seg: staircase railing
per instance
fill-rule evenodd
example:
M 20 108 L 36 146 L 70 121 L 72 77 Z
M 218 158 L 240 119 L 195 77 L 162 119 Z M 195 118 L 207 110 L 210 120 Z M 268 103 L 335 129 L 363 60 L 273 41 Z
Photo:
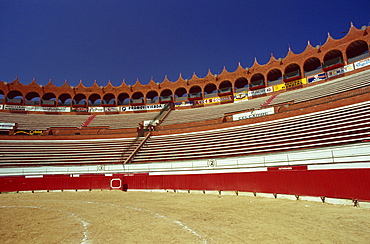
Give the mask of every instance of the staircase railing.
M 151 132 L 149 132 L 136 148 L 126 159 L 123 163 L 124 164 L 130 163 L 132 159 L 133 159 L 136 154 L 149 138 L 151 134 Z
M 128 163 L 132 161 L 133 158 L 140 149 L 150 137 L 151 133 L 151 128 L 154 122 L 158 120 L 159 120 L 159 125 L 168 115 L 172 109 L 171 103 L 167 103 L 162 109 L 149 123 L 149 124 L 142 128 L 139 128 L 138 134 L 134 141 L 123 151 L 122 150 L 120 161 L 123 165 Z M 125 160 L 124 157 L 125 151 L 129 150 L 136 144 L 139 139 L 140 138 L 144 136 L 146 132 L 148 132 L 149 130 L 149 132 L 134 150 Z

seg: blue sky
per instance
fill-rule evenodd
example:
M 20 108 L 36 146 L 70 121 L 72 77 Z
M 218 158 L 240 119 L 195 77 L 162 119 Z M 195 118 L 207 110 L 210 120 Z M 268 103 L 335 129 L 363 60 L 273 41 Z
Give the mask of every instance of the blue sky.
M 277 58 L 286 56 L 289 45 L 294 53 L 299 53 L 304 50 L 309 39 L 313 46 L 324 43 L 329 31 L 335 39 L 343 37 L 348 30 L 351 20 L 357 28 L 370 23 L 370 5 L 368 1 L 306 1 L 232 0 L 227 1 L 189 0 L 185 1 L 137 0 L 133 1 L 101 0 L 18 0 L 0 0 L 0 81 L 12 82 L 18 75 L 20 83 L 29 84 L 35 76 L 38 84 L 46 85 L 52 78 L 54 85 L 61 86 L 66 79 L 70 85 L 77 85 L 81 78 L 85 86 L 91 86 L 96 79 L 99 85 L 106 85 L 109 79 L 116 86 L 121 85 L 123 78 L 127 84 L 134 84 L 137 79 L 143 84 L 147 84 L 153 76 L 155 82 L 161 82 L 166 75 L 170 81 L 176 81 L 181 73 L 184 79 L 190 79 L 194 72 L 200 77 L 204 77 L 210 69 L 213 74 L 220 74 L 224 66 L 232 73 L 237 67 L 239 61 L 243 67 L 250 67 L 256 58 L 261 65 L 269 60 L 271 53 Z

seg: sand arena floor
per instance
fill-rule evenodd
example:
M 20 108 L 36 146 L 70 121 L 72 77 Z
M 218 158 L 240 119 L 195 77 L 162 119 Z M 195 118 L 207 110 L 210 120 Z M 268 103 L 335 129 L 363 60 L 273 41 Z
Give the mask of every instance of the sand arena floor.
M 257 197 L 205 194 L 105 191 L 93 191 L 89 192 L 65 192 L 0 194 L 0 243 L 7 243 L 370 243 L 370 209 L 363 209 L 349 206 L 325 204 L 316 202 L 287 200 Z

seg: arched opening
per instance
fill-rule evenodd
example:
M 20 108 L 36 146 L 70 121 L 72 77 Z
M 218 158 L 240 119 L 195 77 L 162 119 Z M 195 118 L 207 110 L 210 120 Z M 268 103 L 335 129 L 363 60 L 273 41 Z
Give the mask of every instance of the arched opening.
M 281 70 L 277 69 L 273 69 L 268 72 L 267 77 L 268 85 L 271 86 L 279 84 L 281 84 L 283 80 L 283 76 Z
M 90 95 L 88 99 L 88 105 L 91 106 L 101 106 L 101 97 L 100 95 L 95 93 L 95 94 Z
M 116 104 L 116 102 L 115 95 L 111 93 L 108 93 L 104 95 L 103 98 L 102 102 L 102 106 L 115 106 Z
M 188 97 L 187 90 L 185 88 L 181 87 L 179 88 L 177 88 L 175 92 L 175 101 L 184 101 L 188 99 Z
M 332 50 L 327 53 L 326 53 L 324 57 L 324 61 L 322 65 L 322 69 L 325 71 L 327 71 L 338 68 L 344 66 L 343 55 L 342 57 L 342 52 L 338 50 Z
M 42 96 L 41 105 L 44 106 L 54 106 L 58 105 L 56 103 L 56 95 L 52 93 L 46 93 Z
M 158 92 L 153 90 L 151 91 L 149 91 L 146 96 L 146 104 L 154 104 L 159 102 Z
M 64 94 L 61 94 L 58 98 L 58 105 L 61 106 L 70 106 L 72 103 L 72 98 L 70 94 L 62 93 Z
M 207 84 L 204 88 L 204 96 L 205 98 L 216 97 L 218 95 L 217 90 L 217 88 L 215 84 L 211 83 Z
M 9 104 L 22 105 L 23 103 L 23 96 L 21 92 L 14 90 L 11 91 L 7 94 L 6 103 Z
M 135 92 L 132 96 L 131 103 L 129 104 L 134 105 L 143 105 L 144 103 L 144 96 L 142 92 Z
M 172 99 L 173 94 L 171 90 L 170 89 L 166 89 L 162 91 L 160 95 L 160 103 L 166 103 L 174 101 Z
M 224 96 L 228 95 L 233 94 L 233 91 L 232 84 L 229 80 L 225 80 L 221 82 L 219 86 L 218 95 L 220 96 Z
M 265 80 L 264 76 L 260 73 L 256 73 L 258 74 L 255 74 L 251 77 L 250 90 L 254 90 L 264 88 L 265 86 Z
M 202 94 L 202 90 L 201 87 L 196 85 L 197 86 L 192 86 L 189 91 L 189 100 L 194 100 L 201 99 L 203 98 Z
M 86 96 L 83 94 L 80 93 L 75 95 L 72 101 L 72 106 L 77 107 L 83 107 L 87 105 L 87 103 Z
M 312 75 L 322 72 L 322 68 L 321 63 L 319 59 L 315 57 L 310 57 L 312 58 L 307 59 L 304 63 L 303 67 L 304 71 L 306 77 Z
M 129 105 L 130 103 L 130 98 L 129 94 L 125 93 L 122 93 L 118 95 L 118 105 Z
M 360 40 L 353 42 L 347 47 L 346 52 L 347 59 L 348 63 L 350 63 L 369 57 L 369 48 L 368 44 L 364 41 L 363 40 Z
M 26 94 L 25 99 L 25 105 L 39 105 L 40 103 L 40 95 L 38 93 L 34 92 L 30 92 Z
M 248 84 L 248 80 L 246 78 L 242 77 L 238 78 L 235 82 L 234 86 L 235 88 L 235 92 L 248 91 L 249 87 Z
M 284 82 L 287 82 L 300 79 L 301 78 L 302 78 L 300 67 L 298 64 L 294 63 L 293 63 L 289 65 L 285 68 L 283 78 Z
M 1 89 L 0 92 L 0 103 L 4 103 L 5 101 L 4 97 L 4 93 Z

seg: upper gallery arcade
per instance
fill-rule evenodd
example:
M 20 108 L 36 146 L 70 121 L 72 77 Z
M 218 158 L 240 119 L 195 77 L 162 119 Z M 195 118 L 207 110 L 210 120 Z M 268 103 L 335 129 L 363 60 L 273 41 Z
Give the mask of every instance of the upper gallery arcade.
M 254 90 L 295 80 L 347 65 L 369 56 L 370 28 L 366 26 L 358 29 L 351 24 L 350 28 L 346 36 L 340 39 L 333 39 L 329 34 L 324 45 L 313 47 L 309 41 L 303 53 L 295 54 L 289 49 L 286 57 L 277 59 L 272 55 L 267 63 L 261 66 L 256 59 L 251 67 L 244 68 L 239 64 L 235 71 L 229 72 L 224 68 L 220 75 L 213 74 L 209 71 L 205 77 L 200 78 L 193 74 L 192 78 L 188 80 L 180 77 L 173 83 L 166 78 L 160 83 L 156 83 L 152 80 L 145 86 L 138 81 L 133 85 L 128 85 L 124 82 L 118 87 L 113 86 L 110 82 L 105 86 L 98 86 L 96 82 L 90 87 L 85 87 L 81 82 L 75 87 L 71 86 L 66 82 L 60 87 L 55 86 L 51 81 L 45 86 L 40 85 L 34 80 L 28 85 L 21 84 L 17 79 L 10 83 L 0 81 L 0 104 L 36 105 L 53 106 L 106 106 L 133 105 L 187 101 L 193 99 L 200 99 L 228 94 L 243 91 Z

